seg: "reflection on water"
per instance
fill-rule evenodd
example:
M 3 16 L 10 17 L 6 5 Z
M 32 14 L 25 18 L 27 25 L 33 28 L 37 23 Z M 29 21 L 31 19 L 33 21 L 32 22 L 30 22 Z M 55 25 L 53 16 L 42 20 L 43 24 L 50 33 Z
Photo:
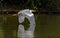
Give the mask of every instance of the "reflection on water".
M 34 38 L 60 38 L 60 16 L 56 15 L 51 15 L 53 16 L 49 15 L 41 14 L 43 15 L 35 15 L 36 26 L 34 34 Z M 6 20 L 3 20 L 3 16 L 1 14 L 0 16 L 0 37 L 3 38 L 17 38 L 17 31 L 18 27 L 19 23 L 18 25 L 18 20 L 17 16 L 8 15 L 4 15 L 4 18 L 6 18 Z M 28 24 L 25 24 L 25 21 L 24 24 L 26 25 Z M 26 27 L 25 26 L 25 28 L 26 28 Z M 27 28 L 28 28 L 28 27 L 27 26 Z

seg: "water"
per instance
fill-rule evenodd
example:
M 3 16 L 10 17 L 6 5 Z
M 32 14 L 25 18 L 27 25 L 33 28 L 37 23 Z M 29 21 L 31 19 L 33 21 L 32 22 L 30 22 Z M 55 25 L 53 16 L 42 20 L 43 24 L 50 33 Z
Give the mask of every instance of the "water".
M 35 18 L 36 26 L 34 33 L 34 38 L 60 38 L 60 15 L 51 15 L 41 14 L 39 15 L 35 14 Z M 10 14 L 11 15 L 5 15 L 4 18 L 5 16 L 7 20 L 4 20 L 4 22 L 2 17 L 4 16 L 0 15 L 0 28 L 1 26 L 0 31 L 0 37 L 3 38 L 17 38 L 17 34 L 18 26 L 19 25 L 17 16 L 18 15 L 14 16 Z M 26 26 L 28 25 L 28 22 L 26 18 L 25 21 L 24 20 L 23 25 L 26 27 L 23 29 L 26 29 L 30 26 Z

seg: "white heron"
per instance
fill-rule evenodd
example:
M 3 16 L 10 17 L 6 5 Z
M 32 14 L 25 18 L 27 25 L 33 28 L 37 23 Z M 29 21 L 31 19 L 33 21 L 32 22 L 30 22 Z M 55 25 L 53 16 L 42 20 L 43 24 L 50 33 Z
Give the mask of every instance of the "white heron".
M 18 13 L 18 19 L 19 23 L 22 23 L 23 22 L 25 17 L 29 20 L 30 24 L 30 28 L 29 26 L 28 30 L 24 30 L 24 26 L 23 25 L 19 25 L 18 30 L 18 38 L 33 38 L 33 34 L 35 29 L 35 24 L 34 13 L 33 15 L 32 10 L 26 9 L 24 10 L 23 10 L 19 12 Z

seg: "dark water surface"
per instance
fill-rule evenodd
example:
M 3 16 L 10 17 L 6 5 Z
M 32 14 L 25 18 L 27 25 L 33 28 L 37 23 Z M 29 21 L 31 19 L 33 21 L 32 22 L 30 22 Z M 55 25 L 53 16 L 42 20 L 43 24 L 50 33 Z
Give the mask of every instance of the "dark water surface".
M 52 15 L 40 14 L 41 15 L 35 14 L 35 18 L 36 26 L 34 34 L 34 38 L 60 38 L 60 15 Z M 17 35 L 18 23 L 19 25 L 17 16 L 18 15 L 14 16 L 10 14 L 11 15 L 0 15 L 0 38 L 17 38 Z M 29 25 L 27 20 L 26 18 L 26 22 L 25 20 L 23 24 L 25 27 L 26 30 L 29 26 L 27 25 Z

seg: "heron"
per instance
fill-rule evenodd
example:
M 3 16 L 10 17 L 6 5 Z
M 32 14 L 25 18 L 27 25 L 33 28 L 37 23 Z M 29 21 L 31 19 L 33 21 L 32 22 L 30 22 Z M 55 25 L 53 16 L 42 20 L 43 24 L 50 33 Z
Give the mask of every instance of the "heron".
M 26 9 L 23 10 L 18 12 L 18 22 L 20 23 L 24 22 L 24 18 L 27 18 L 28 19 L 30 23 L 30 27 L 26 30 L 24 30 L 24 27 L 21 23 L 18 27 L 18 38 L 33 38 L 33 34 L 35 29 L 35 24 L 34 13 L 33 15 L 32 10 Z

